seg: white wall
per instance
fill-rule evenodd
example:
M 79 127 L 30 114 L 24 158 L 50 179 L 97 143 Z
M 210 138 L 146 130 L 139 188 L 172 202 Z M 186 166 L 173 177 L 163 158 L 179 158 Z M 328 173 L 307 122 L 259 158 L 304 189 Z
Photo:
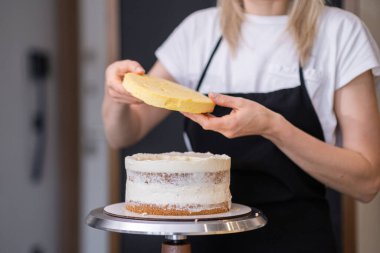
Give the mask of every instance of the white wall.
M 103 206 L 108 205 L 109 173 L 107 158 L 107 146 L 104 134 L 101 117 L 101 105 L 103 96 L 104 84 L 104 73 L 106 66 L 107 53 L 106 8 L 106 1 L 102 0 L 80 0 L 80 64 L 81 106 L 80 104 L 81 138 L 81 207 L 80 214 L 82 224 L 84 224 L 84 219 L 90 210 Z M 80 233 L 81 237 L 80 242 L 80 253 L 103 253 L 108 252 L 108 233 L 82 225 Z
M 380 194 L 378 194 L 374 201 L 369 204 L 357 204 L 357 253 L 376 253 L 380 252 Z M 366 24 L 379 45 L 380 45 L 380 31 L 379 27 L 380 21 L 380 0 L 360 0 L 358 6 L 359 8 L 358 13 L 361 18 Z
M 32 247 L 38 245 L 42 252 L 59 252 L 59 211 L 58 187 L 59 187 L 57 156 L 57 111 L 56 46 L 57 26 L 56 1 L 50 0 L 0 0 L 0 7 L 0 125 L 0 252 L 30 253 Z M 44 176 L 41 184 L 33 184 L 29 178 L 35 141 L 31 123 L 36 107 L 36 98 L 35 87 L 27 74 L 27 61 L 26 56 L 32 46 L 43 49 L 50 53 L 52 65 L 52 72 L 47 81 L 48 107 L 48 120 L 47 124 L 48 136 Z

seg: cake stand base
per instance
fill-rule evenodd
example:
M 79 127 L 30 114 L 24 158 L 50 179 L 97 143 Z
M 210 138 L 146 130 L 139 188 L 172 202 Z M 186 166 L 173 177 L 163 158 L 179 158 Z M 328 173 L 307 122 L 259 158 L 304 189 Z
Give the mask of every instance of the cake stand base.
M 188 244 L 187 237 L 185 236 L 165 236 L 165 240 L 162 244 L 161 251 L 161 253 L 191 253 L 191 246 L 189 242 Z
M 202 216 L 195 217 L 191 220 L 185 219 L 168 220 L 158 219 L 143 219 L 140 217 L 137 219 L 121 217 L 120 215 L 114 216 L 104 211 L 110 206 L 93 209 L 86 218 L 87 225 L 97 229 L 113 232 L 134 234 L 155 235 L 161 235 L 166 237 L 162 244 L 161 253 L 191 253 L 191 246 L 187 241 L 187 236 L 200 235 L 212 235 L 244 232 L 257 229 L 266 225 L 267 219 L 262 212 L 254 208 L 250 208 L 250 212 L 239 216 L 225 217 L 217 219 L 206 219 Z M 243 208 L 246 206 L 237 204 L 231 204 L 236 207 Z M 112 205 L 123 206 L 124 202 Z

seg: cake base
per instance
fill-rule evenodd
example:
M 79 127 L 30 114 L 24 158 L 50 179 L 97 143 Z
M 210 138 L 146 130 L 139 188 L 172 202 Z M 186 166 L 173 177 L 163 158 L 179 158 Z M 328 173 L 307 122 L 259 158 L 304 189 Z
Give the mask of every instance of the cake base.
M 114 216 L 119 218 L 135 220 L 158 221 L 194 221 L 199 222 L 197 221 L 219 220 L 230 219 L 248 215 L 252 214 L 252 212 L 258 212 L 257 210 L 253 211 L 250 207 L 243 205 L 232 203 L 229 211 L 224 213 L 205 215 L 191 215 L 179 216 L 159 215 L 155 215 L 141 214 L 133 212 L 127 210 L 125 206 L 125 202 L 121 202 L 104 207 L 104 213 L 108 215 Z
M 134 203 L 126 203 L 126 209 L 132 212 L 142 214 L 156 215 L 171 216 L 178 216 L 201 215 L 208 215 L 213 214 L 224 213 L 229 211 L 229 206 L 228 202 L 224 202 L 220 204 L 211 205 L 207 206 L 188 206 L 184 208 L 178 209 L 175 205 L 171 206 L 161 206 L 148 204 Z

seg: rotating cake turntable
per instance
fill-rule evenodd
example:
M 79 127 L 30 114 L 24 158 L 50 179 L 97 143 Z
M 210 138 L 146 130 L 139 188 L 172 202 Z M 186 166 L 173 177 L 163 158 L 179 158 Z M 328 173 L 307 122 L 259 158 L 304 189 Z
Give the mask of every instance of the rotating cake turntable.
M 211 215 L 185 216 L 161 216 L 137 214 L 130 212 L 125 209 L 125 203 L 119 203 L 92 210 L 88 215 L 86 219 L 87 225 L 97 229 L 113 232 L 134 234 L 157 235 L 165 236 L 165 240 L 162 245 L 162 249 L 161 253 L 191 253 L 191 247 L 187 240 L 187 236 L 224 234 L 244 232 L 260 228 L 266 225 L 267 219 L 261 211 L 242 205 L 233 203 L 230 212 Z

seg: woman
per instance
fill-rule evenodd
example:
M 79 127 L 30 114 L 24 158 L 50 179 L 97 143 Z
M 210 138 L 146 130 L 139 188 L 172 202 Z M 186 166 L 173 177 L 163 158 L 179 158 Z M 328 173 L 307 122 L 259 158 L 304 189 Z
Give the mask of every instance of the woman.
M 324 6 L 322 0 L 220 0 L 219 7 L 199 11 L 189 16 L 156 52 L 158 60 L 149 72 L 150 75 L 172 80 L 206 93 L 218 106 L 212 115 L 183 113 L 187 118 L 185 125 L 186 139 L 189 149 L 200 152 L 226 153 L 232 157 L 231 189 L 234 202 L 259 208 L 268 216 L 269 222 L 265 228 L 250 232 L 220 237 L 198 237 L 193 245 L 197 252 L 335 252 L 335 248 L 325 195 L 325 185 L 363 202 L 371 201 L 380 189 L 380 122 L 375 93 L 374 76 L 380 75 L 379 51 L 367 29 L 357 17 L 345 11 Z M 137 62 L 126 60 L 111 64 L 106 71 L 106 91 L 103 107 L 103 114 L 107 137 L 113 147 L 123 147 L 135 144 L 168 115 L 169 111 L 148 106 L 124 91 L 121 85 L 121 78 L 125 72 L 144 73 L 144 69 Z

